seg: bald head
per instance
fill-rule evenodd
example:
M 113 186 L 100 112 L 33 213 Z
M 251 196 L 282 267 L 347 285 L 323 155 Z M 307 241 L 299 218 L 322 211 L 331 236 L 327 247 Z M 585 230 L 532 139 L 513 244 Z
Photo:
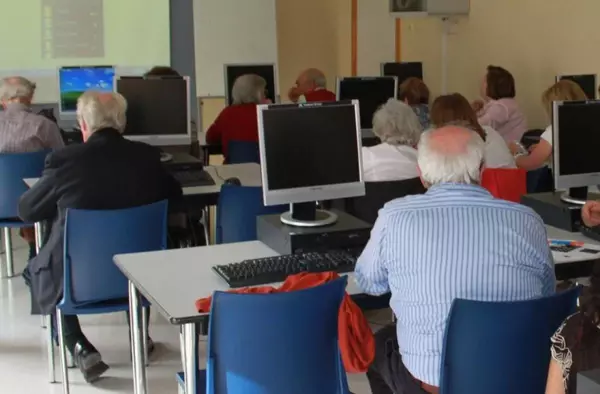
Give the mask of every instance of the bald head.
M 0 81 L 0 101 L 4 105 L 13 102 L 19 102 L 27 105 L 31 104 L 36 87 L 36 84 L 23 77 L 17 76 L 5 78 Z
M 418 164 L 423 181 L 429 186 L 441 183 L 479 184 L 484 159 L 485 143 L 475 131 L 459 126 L 446 126 L 441 128 L 428 131 L 422 134 L 418 147 Z
M 327 82 L 325 75 L 323 72 L 315 68 L 310 68 L 303 71 L 299 76 L 297 80 L 297 85 L 303 94 L 307 93 L 319 88 L 326 88 Z

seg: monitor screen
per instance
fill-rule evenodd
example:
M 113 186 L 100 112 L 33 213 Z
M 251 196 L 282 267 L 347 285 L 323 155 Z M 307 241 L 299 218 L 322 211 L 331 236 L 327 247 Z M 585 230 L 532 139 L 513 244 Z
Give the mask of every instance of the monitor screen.
M 379 107 L 384 104 L 391 98 L 397 98 L 397 85 L 396 78 L 392 77 L 355 77 L 351 78 L 343 78 L 338 80 L 337 93 L 338 100 L 359 100 L 360 108 L 361 129 L 371 129 L 373 116 Z
M 362 182 L 361 148 L 360 133 L 357 123 L 357 102 L 341 102 L 289 105 L 259 106 L 259 130 L 265 194 L 265 203 L 280 204 L 342 198 L 360 195 L 360 191 L 349 191 L 344 185 L 356 185 Z M 277 192 L 283 192 L 292 188 L 295 194 L 277 195 Z M 364 194 L 364 183 L 362 189 Z
M 582 89 L 586 95 L 588 99 L 593 100 L 596 98 L 597 85 L 596 80 L 596 75 L 590 74 L 586 75 L 571 75 L 559 76 L 558 79 L 561 80 L 565 79 L 570 80 L 578 84 Z
M 157 78 L 123 77 L 116 80 L 116 91 L 124 96 L 128 103 L 127 116 L 127 123 L 124 135 L 128 137 L 144 137 L 163 136 L 167 140 L 171 137 L 189 137 L 190 128 L 189 91 L 189 81 L 187 77 L 183 78 L 175 77 Z M 144 138 L 131 138 L 135 140 Z
M 76 112 L 77 102 L 78 98 L 87 90 L 107 91 L 113 91 L 113 83 L 115 74 L 115 70 L 113 66 L 83 66 L 81 67 L 61 67 L 58 72 L 59 86 L 59 109 L 61 113 L 72 113 Z
M 266 64 L 262 65 L 258 64 L 256 65 L 225 65 L 225 79 L 226 77 L 225 85 L 226 99 L 227 105 L 233 105 L 232 89 L 236 79 L 242 75 L 251 74 L 255 74 L 260 76 L 266 80 L 266 96 L 272 103 L 276 103 L 277 96 L 275 70 L 275 64 Z
M 600 184 L 600 160 L 598 160 L 598 148 L 600 144 L 600 101 L 590 101 L 586 102 L 567 102 L 555 103 L 553 130 L 554 167 L 556 183 L 556 188 L 582 187 Z
M 398 78 L 398 85 L 400 85 L 407 79 L 411 77 L 415 77 L 423 80 L 423 66 L 421 62 L 397 62 L 393 63 L 382 63 L 381 70 L 382 76 L 394 76 Z

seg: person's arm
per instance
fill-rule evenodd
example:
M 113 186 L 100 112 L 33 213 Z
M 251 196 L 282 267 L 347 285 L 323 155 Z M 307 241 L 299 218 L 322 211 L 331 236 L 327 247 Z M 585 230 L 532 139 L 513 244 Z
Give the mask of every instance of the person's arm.
M 600 226 L 600 201 L 587 201 L 582 210 L 582 218 L 586 226 L 591 227 Z
M 540 141 L 530 153 L 529 155 L 524 155 L 520 156 L 515 159 L 517 166 L 528 171 L 537 169 L 544 166 L 550 157 L 552 153 L 552 146 L 547 140 L 541 139 Z
M 556 360 L 552 359 L 550 363 L 548 374 L 546 389 L 545 394 L 564 394 L 566 393 L 563 380 L 563 373 L 562 369 L 560 365 Z
M 480 113 L 478 120 L 481 126 L 489 126 L 498 131 L 508 120 L 508 112 L 506 108 L 502 105 L 496 103 L 488 106 L 483 109 Z
M 213 123 L 209 128 L 206 133 L 206 140 L 208 144 L 222 144 L 222 137 L 224 130 L 223 120 L 226 109 L 224 109 L 217 117 Z
M 42 145 L 45 149 L 50 149 L 54 150 L 62 148 L 65 146 L 60 130 L 57 124 L 53 122 L 48 120 L 41 123 L 38 131 L 38 135 L 41 141 Z
M 18 208 L 19 217 L 26 222 L 39 222 L 43 220 L 52 220 L 56 214 L 58 199 L 55 188 L 56 184 L 55 174 L 56 170 L 52 163 L 52 154 L 50 154 L 46 160 L 46 167 L 41 177 L 36 184 L 23 194 L 20 198 Z
M 372 230 L 370 239 L 358 260 L 355 269 L 355 279 L 360 288 L 366 293 L 372 295 L 381 295 L 390 292 L 388 280 L 388 275 L 384 253 L 386 246 L 387 217 L 381 213 Z

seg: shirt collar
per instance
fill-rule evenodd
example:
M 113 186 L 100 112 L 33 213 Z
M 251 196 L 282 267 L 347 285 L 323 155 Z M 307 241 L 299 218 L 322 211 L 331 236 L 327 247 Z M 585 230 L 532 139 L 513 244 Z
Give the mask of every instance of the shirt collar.
M 16 102 L 14 103 L 8 103 L 6 106 L 5 111 L 13 111 L 17 112 L 20 111 L 31 112 L 31 108 L 30 107 L 26 105 L 21 103 Z
M 430 187 L 427 192 L 428 195 L 433 195 L 442 194 L 448 192 L 456 192 L 465 195 L 477 196 L 486 197 L 493 197 L 486 189 L 479 185 L 470 184 L 452 183 L 442 183 Z

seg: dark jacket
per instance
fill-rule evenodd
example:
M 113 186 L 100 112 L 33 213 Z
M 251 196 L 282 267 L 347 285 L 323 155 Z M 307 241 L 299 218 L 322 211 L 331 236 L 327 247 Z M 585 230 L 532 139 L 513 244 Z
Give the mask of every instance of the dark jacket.
M 29 222 L 51 221 L 52 225 L 47 241 L 40 251 L 39 255 L 30 261 L 26 270 L 32 295 L 32 313 L 50 314 L 62 297 L 63 281 L 63 233 L 66 208 L 106 210 L 127 208 L 144 205 L 166 199 L 179 198 L 183 193 L 177 181 L 167 173 L 160 161 L 160 154 L 157 149 L 148 145 L 127 140 L 115 129 L 104 129 L 95 132 L 84 144 L 72 145 L 48 155 L 43 174 L 39 181 L 21 197 L 19 204 L 19 214 L 22 219 Z

